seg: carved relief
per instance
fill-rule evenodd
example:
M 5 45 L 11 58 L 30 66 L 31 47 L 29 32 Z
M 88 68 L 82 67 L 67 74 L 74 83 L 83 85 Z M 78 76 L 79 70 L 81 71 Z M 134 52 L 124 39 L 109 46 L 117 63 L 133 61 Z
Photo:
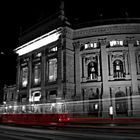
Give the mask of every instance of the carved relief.
M 100 71 L 100 56 L 99 58 L 100 54 L 98 53 L 92 53 L 94 54 L 85 55 L 87 56 L 82 56 L 82 72 L 83 82 L 88 80 L 92 80 L 99 81 L 101 80 L 100 74 L 101 76 Z
M 118 78 L 116 79 L 126 78 L 126 75 L 130 74 L 129 73 L 128 58 L 128 52 L 126 51 L 116 51 L 112 52 L 109 52 L 108 54 L 109 60 L 108 58 L 109 64 L 109 75 L 111 76 L 110 79 L 110 80 L 114 80 L 115 77 L 115 79 Z
M 89 29 L 79 30 L 75 31 L 73 36 L 76 40 L 76 38 L 80 38 L 86 36 L 86 37 L 90 36 L 105 35 L 116 34 L 120 33 L 118 34 L 125 33 L 140 33 L 140 26 L 138 25 L 134 25 L 135 24 L 131 25 L 114 25 L 110 26 L 109 24 L 109 26 L 105 26 L 95 27 Z

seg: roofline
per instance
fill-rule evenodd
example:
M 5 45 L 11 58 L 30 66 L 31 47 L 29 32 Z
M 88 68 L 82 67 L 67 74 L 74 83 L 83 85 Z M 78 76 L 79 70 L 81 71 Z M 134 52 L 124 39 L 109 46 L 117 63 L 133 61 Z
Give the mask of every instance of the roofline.
M 104 19 L 96 20 L 88 21 L 76 24 L 73 24 L 72 28 L 74 29 L 78 29 L 92 26 L 108 25 L 116 24 L 120 24 L 133 23 L 140 23 L 140 18 L 113 18 L 109 19 Z

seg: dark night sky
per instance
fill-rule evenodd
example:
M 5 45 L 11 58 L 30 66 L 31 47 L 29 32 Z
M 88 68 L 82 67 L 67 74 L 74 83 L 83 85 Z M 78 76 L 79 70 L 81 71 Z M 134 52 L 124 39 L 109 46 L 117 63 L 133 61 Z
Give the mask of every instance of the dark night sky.
M 4 2 L 0 1 L 0 15 L 1 21 L 0 19 L 1 29 L 1 43 L 0 52 L 4 52 L 6 54 L 0 56 L 2 58 L 0 59 L 2 71 L 0 75 L 0 80 L 4 82 L 4 83 L 11 84 L 15 83 L 15 70 L 16 70 L 15 66 L 16 60 L 13 54 L 12 55 L 12 50 L 18 47 L 18 39 L 21 29 L 23 31 L 27 29 L 42 19 L 46 18 L 59 10 L 60 0 L 25 0 L 11 1 L 5 0 Z M 130 17 L 140 17 L 140 9 L 138 1 L 132 0 L 134 1 L 126 0 L 128 1 L 120 0 L 86 0 L 64 0 L 65 2 L 65 11 L 67 18 L 68 16 L 69 21 L 73 23 L 77 21 L 82 22 L 84 21 L 100 19 L 100 15 L 103 14 L 102 18 L 104 19 L 113 18 L 119 18 L 126 17 L 126 12 L 129 18 Z M 7 76 L 2 76 L 5 74 Z
M 18 46 L 18 40 L 19 32 L 22 30 L 23 31 L 27 29 L 36 23 L 41 19 L 46 18 L 59 10 L 60 0 L 20 0 L 17 2 L 10 2 L 5 0 L 5 2 L 0 5 L 1 12 L 2 26 L 1 25 L 3 36 L 3 40 L 11 40 L 6 42 L 7 45 L 2 47 L 3 49 L 7 51 L 7 49 L 12 50 Z M 70 22 L 75 22 L 73 21 L 78 19 L 79 21 L 92 20 L 99 19 L 101 14 L 104 16 L 101 18 L 105 18 L 126 17 L 126 13 L 127 11 L 129 17 L 140 17 L 140 10 L 138 1 L 132 0 L 134 1 L 114 0 L 84 0 L 64 0 L 65 2 L 65 12 Z M 8 44 L 10 43 L 11 45 Z

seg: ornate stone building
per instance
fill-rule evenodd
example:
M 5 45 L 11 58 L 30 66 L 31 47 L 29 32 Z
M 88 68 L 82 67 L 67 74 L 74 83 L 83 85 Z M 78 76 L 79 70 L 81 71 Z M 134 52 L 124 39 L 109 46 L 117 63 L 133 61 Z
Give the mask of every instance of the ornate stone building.
M 4 93 L 3 100 L 3 104 L 12 105 L 16 105 L 17 103 L 17 92 L 16 85 L 6 86 L 5 84 L 4 89 Z
M 61 98 L 67 101 L 80 101 L 79 107 L 73 107 L 73 112 L 80 112 L 83 114 L 101 117 L 105 117 L 109 116 L 109 107 L 113 106 L 113 114 L 115 117 L 124 116 L 136 116 L 140 115 L 140 97 L 139 99 L 140 91 L 140 22 L 124 22 L 120 24 L 97 25 L 87 26 L 86 25 L 80 28 L 75 28 L 61 18 L 53 18 L 52 20 L 46 21 L 31 29 L 20 37 L 20 41 L 21 45 L 15 50 L 18 55 L 17 62 L 17 88 L 19 100 L 21 102 L 50 102 L 57 98 Z

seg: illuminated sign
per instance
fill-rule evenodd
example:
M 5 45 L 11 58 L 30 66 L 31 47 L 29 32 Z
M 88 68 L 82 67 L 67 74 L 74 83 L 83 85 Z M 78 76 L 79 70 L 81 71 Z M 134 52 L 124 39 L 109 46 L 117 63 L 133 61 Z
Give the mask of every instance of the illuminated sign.
M 60 28 L 59 28 L 57 29 L 56 29 L 46 34 L 44 34 L 44 35 L 37 38 L 21 46 L 16 49 L 15 50 L 16 53 L 20 56 L 30 52 L 34 50 L 42 47 L 53 42 L 58 40 L 61 33 L 60 30 Z

